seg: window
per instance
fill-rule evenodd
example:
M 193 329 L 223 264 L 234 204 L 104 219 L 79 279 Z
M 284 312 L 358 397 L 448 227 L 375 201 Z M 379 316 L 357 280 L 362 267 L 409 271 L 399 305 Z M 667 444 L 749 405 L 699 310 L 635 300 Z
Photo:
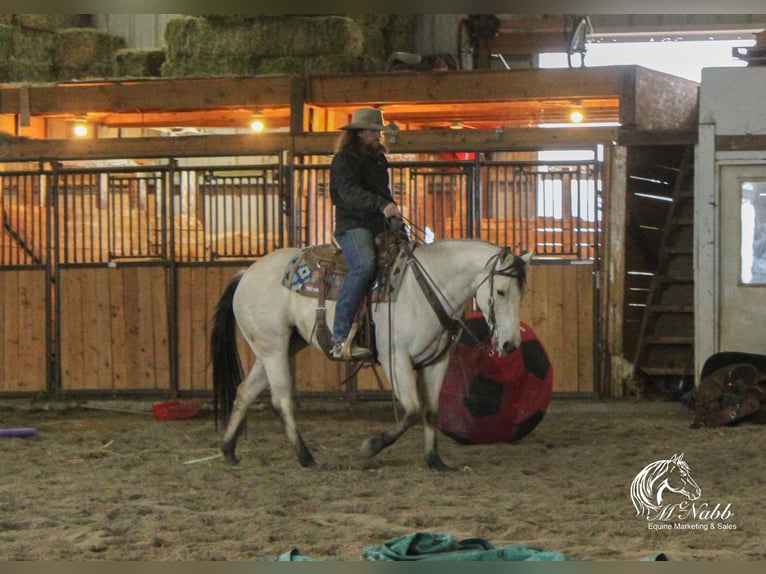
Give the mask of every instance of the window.
M 740 189 L 741 195 L 741 249 L 740 279 L 743 284 L 766 284 L 766 181 L 746 181 L 741 183 Z

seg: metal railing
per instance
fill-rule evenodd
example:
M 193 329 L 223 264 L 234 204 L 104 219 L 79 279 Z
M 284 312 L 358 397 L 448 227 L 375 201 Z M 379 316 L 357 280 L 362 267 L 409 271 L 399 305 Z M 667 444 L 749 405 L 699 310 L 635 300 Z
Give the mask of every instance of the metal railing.
M 0 208 L 2 215 L 0 266 L 39 265 L 51 259 L 51 249 L 58 264 L 101 264 L 123 260 L 161 260 L 179 262 L 209 262 L 225 259 L 255 259 L 283 246 L 329 243 L 333 224 L 328 159 L 304 156 L 288 166 L 277 163 L 230 166 L 178 167 L 173 161 L 150 167 L 92 168 L 59 168 L 0 172 Z M 598 162 L 503 162 L 475 160 L 450 161 L 391 161 L 390 186 L 410 226 L 413 238 L 427 242 L 444 238 L 478 238 L 522 250 L 535 251 L 538 257 L 586 260 L 595 258 L 601 216 Z

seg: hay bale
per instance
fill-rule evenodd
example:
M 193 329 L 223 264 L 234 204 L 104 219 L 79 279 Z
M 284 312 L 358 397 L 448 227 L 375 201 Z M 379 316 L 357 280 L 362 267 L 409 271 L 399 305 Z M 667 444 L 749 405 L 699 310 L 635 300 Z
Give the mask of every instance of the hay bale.
M 382 60 L 386 60 L 388 53 L 386 46 L 386 39 L 383 30 L 377 26 L 365 25 L 363 28 L 364 41 L 363 52 L 368 57 Z
M 258 18 L 249 28 L 253 38 L 253 51 L 259 57 L 312 57 L 328 55 L 347 56 L 353 57 L 364 55 L 364 29 L 352 19 L 344 16 L 276 16 Z
M 11 60 L 13 56 L 13 40 L 12 38 L 14 27 L 3 23 L 0 26 L 0 82 L 6 82 L 10 81 Z
M 365 50 L 365 39 L 362 27 L 352 19 L 342 16 L 290 16 L 275 16 L 204 18 L 184 16 L 170 20 L 165 29 L 166 58 L 162 68 L 162 76 L 247 75 L 262 73 L 295 73 L 316 71 L 312 66 L 319 63 L 324 71 L 330 64 L 315 58 L 332 57 L 339 68 L 326 70 L 330 72 L 356 71 L 370 65 Z M 383 59 L 383 54 L 376 50 L 373 59 Z M 262 59 L 272 61 L 261 64 Z
M 55 78 L 59 80 L 67 80 L 91 77 L 108 77 L 114 74 L 115 51 L 125 48 L 125 41 L 123 37 L 110 34 L 91 28 L 71 28 L 58 31 L 55 35 L 55 43 L 53 55 L 53 66 Z
M 55 38 L 55 34 L 51 32 L 35 30 L 22 29 L 14 25 L 0 25 L 0 81 L 13 82 L 21 81 L 40 82 L 45 82 L 53 80 L 52 55 Z
M 394 51 L 415 52 L 415 19 L 414 15 L 391 15 L 386 26 L 383 29 L 386 45 L 386 53 L 389 54 Z
M 313 74 L 336 73 L 368 73 L 385 71 L 385 61 L 363 56 L 328 55 L 330 56 L 303 57 L 289 56 L 265 58 L 259 59 L 256 65 L 256 74 L 262 75 L 275 74 Z
M 218 26 L 203 18 L 182 16 L 169 20 L 165 29 L 165 60 L 162 66 L 161 75 L 166 77 L 240 75 L 250 75 L 254 73 L 254 60 L 251 35 L 248 26 Z
M 115 72 L 118 77 L 156 77 L 161 76 L 161 69 L 165 59 L 165 54 L 164 50 L 158 49 L 120 49 L 115 52 Z
M 59 29 L 74 28 L 93 27 L 92 15 L 86 14 L 14 14 L 12 20 L 17 25 L 22 28 L 33 30 L 52 31 L 58 31 Z

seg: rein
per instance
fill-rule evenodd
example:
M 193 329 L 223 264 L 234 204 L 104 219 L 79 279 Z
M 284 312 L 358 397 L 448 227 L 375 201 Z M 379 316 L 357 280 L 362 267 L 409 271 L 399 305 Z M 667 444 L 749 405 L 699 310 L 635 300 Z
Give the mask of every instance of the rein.
M 455 319 L 445 309 L 441 299 L 446 299 L 430 277 L 426 278 L 426 274 L 421 264 L 414 255 L 414 248 L 407 246 L 409 256 L 407 265 L 411 267 L 414 275 L 424 295 L 437 316 L 441 325 L 449 335 L 448 339 L 449 343 L 444 347 L 438 350 L 422 363 L 416 366 L 419 368 L 435 363 L 450 347 L 459 337 L 463 329 L 466 325 L 462 318 Z M 518 264 L 518 259 L 514 257 L 512 262 L 507 268 L 497 269 L 497 263 L 506 258 L 511 251 L 510 247 L 505 246 L 488 260 L 485 267 L 492 265 L 488 274 L 477 286 L 477 290 L 485 281 L 489 281 L 490 294 L 488 302 L 489 307 L 487 321 L 492 337 L 493 344 L 497 343 L 497 335 L 494 300 L 493 294 L 494 276 L 515 277 L 522 281 L 525 279 L 524 266 Z M 491 355 L 496 352 L 494 347 L 489 347 L 472 333 L 470 329 L 465 329 L 478 345 Z

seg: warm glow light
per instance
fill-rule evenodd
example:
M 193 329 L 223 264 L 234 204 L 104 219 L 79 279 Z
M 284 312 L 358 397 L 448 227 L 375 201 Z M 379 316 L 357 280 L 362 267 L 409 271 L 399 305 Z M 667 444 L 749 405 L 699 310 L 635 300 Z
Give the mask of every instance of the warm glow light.
M 74 125 L 73 132 L 76 137 L 84 137 L 88 135 L 88 126 L 84 123 L 79 122 Z
M 265 126 L 263 120 L 259 118 L 254 118 L 256 119 L 253 119 L 250 125 L 251 130 L 255 132 L 261 132 L 264 130 Z
M 570 121 L 574 123 L 580 123 L 584 120 L 584 115 L 582 111 L 580 110 L 573 110 L 570 114 Z

